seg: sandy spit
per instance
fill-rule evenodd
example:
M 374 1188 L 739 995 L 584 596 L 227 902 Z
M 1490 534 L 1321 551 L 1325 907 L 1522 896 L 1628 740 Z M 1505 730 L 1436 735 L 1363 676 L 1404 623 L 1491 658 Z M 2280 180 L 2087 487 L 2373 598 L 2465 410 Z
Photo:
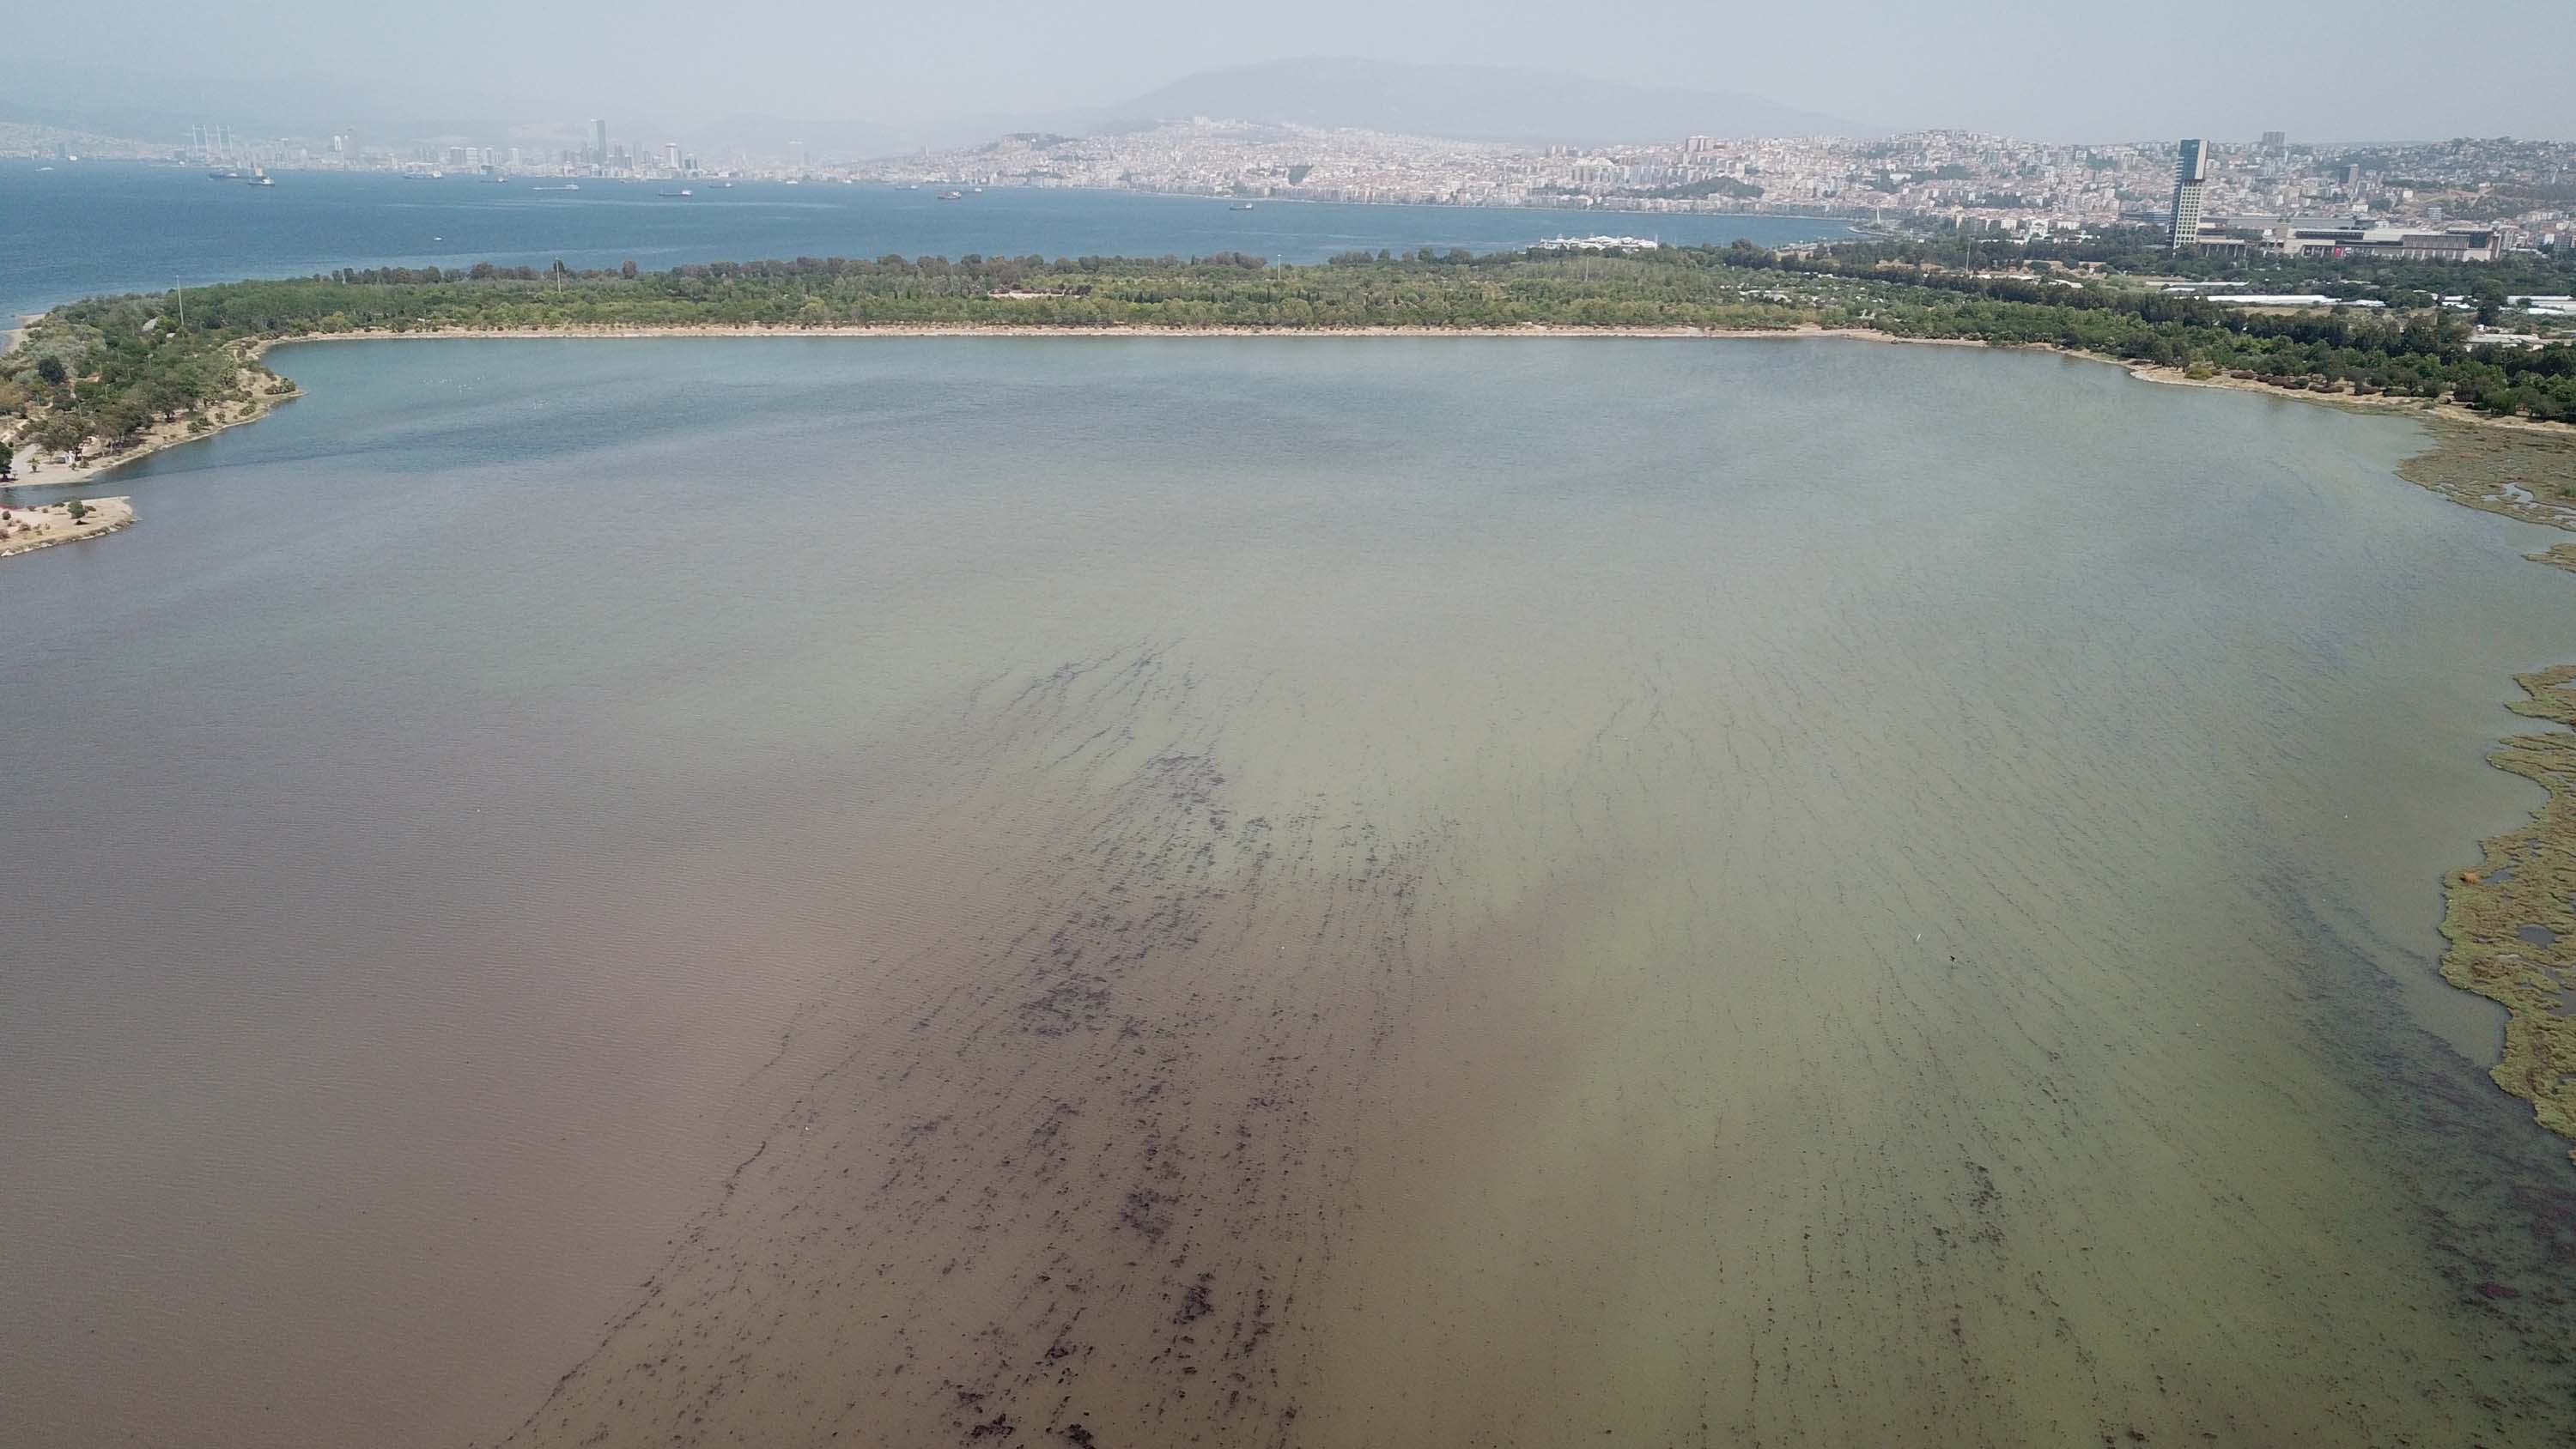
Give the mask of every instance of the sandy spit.
M 87 499 L 88 516 L 76 522 L 71 518 L 67 504 L 5 509 L 8 517 L 0 522 L 0 557 L 97 537 L 125 529 L 137 518 L 130 497 L 117 497 Z

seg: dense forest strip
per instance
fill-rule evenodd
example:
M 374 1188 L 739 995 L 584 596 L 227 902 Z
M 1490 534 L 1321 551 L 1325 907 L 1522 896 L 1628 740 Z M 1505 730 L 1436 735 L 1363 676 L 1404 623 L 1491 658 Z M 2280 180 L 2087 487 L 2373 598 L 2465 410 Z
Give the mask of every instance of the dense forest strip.
M 579 272 L 565 268 L 347 269 L 322 276 L 83 300 L 49 312 L 0 363 L 0 434 L 53 455 L 108 457 L 250 417 L 293 388 L 258 362 L 262 346 L 295 337 L 366 332 L 692 327 L 977 327 L 1225 329 L 1861 329 L 1898 337 L 2045 346 L 2291 391 L 2446 402 L 2490 416 L 2576 421 L 2576 345 L 2472 349 L 2467 319 L 2454 308 L 2259 313 L 2141 287 L 2126 274 L 2041 266 L 2002 276 L 1932 251 L 1866 244 L 1808 252 L 1770 252 L 1740 242 L 1730 248 L 1666 248 L 1620 254 L 1350 253 L 1321 265 L 1281 267 L 1233 252 L 1205 258 L 820 258 Z

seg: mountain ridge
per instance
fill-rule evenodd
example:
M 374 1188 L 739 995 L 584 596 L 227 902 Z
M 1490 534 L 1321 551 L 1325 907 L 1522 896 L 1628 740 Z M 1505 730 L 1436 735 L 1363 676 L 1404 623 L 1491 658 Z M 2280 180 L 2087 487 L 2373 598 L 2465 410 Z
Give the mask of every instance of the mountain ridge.
M 1598 144 L 1672 139 L 1693 134 L 1718 136 L 1811 135 L 1877 136 L 1879 129 L 1738 92 L 1643 86 L 1586 76 L 1573 71 L 1457 64 L 1377 61 L 1347 56 L 1308 56 L 1196 72 L 1129 100 L 1089 110 L 1089 132 L 1198 116 L 1251 122 L 1379 131 L 1459 140 L 1519 144 Z

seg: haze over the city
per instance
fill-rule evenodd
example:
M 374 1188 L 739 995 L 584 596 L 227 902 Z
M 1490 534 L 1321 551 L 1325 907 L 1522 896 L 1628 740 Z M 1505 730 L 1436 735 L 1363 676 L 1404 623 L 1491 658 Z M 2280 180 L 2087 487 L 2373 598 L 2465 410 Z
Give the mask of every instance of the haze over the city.
M 2555 0 L 2486 0 L 2441 11 L 2441 38 L 2428 42 L 2428 12 L 2396 0 L 2295 0 L 2256 9 L 2198 0 L 2143 9 L 1979 0 L 1940 9 L 1873 0 L 1823 13 L 1765 4 L 1624 0 L 1576 9 L 1532 3 L 1391 7 L 1327 0 L 1286 11 L 1141 0 L 1083 7 L 974 0 L 939 6 L 842 6 L 795 0 L 745 13 L 653 0 L 608 7 L 537 8 L 464 0 L 400 25 L 378 10 L 305 0 L 213 8 L 171 0 L 99 0 L 86 6 L 32 8 L 12 24 L 15 53 L 77 58 L 24 75 L 0 103 L 0 120 L 65 121 L 76 111 L 223 106 L 252 126 L 464 128 L 608 114 L 657 127 L 696 127 L 738 114 L 869 122 L 952 141 L 978 126 L 1087 115 L 1202 70 L 1308 55 L 1545 68 L 1644 86 L 1732 92 L 1877 132 L 1946 126 L 2060 141 L 2257 132 L 2285 127 L 2306 138 L 2356 140 L 2488 135 L 2576 138 L 2564 64 L 2576 44 L 2576 8 Z

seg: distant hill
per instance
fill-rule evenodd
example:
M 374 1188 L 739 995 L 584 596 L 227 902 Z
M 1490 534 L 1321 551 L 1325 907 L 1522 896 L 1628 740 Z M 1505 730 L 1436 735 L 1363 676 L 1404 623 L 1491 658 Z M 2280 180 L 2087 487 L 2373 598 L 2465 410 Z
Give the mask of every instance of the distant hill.
M 1309 57 L 1197 73 L 1125 102 L 1059 120 L 1055 130 L 1101 131 L 1199 115 L 1263 123 L 1363 129 L 1464 140 L 1536 144 L 1663 140 L 1694 134 L 1734 137 L 1776 135 L 1877 135 L 1879 130 L 1742 93 L 1637 86 L 1558 71 L 1461 65 L 1384 62 L 1345 57 Z

